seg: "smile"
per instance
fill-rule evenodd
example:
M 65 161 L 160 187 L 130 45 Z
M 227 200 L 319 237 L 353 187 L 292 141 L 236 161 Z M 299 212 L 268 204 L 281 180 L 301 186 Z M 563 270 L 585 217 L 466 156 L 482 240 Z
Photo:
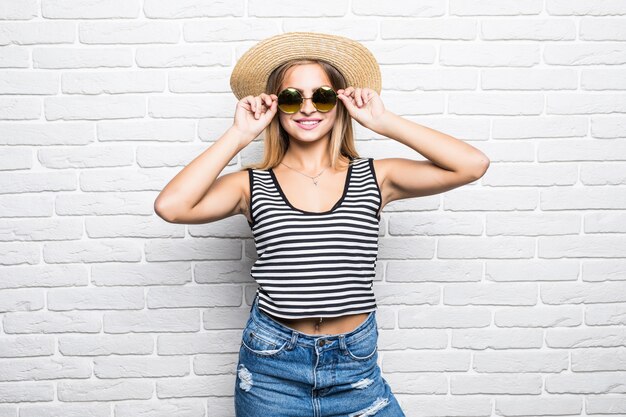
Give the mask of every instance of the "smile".
M 309 130 L 312 129 L 322 122 L 320 121 L 301 121 L 303 122 L 296 121 L 296 122 L 301 128 Z

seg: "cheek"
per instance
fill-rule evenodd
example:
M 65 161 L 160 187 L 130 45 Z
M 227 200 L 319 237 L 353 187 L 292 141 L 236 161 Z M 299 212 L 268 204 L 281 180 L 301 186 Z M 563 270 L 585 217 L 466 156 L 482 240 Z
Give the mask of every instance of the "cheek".
M 328 124 L 333 125 L 334 125 L 337 118 L 337 107 L 335 107 L 331 112 L 327 113 L 327 118 L 330 123 Z
M 279 114 L 279 121 L 282 127 L 284 128 L 289 125 L 289 118 L 283 114 Z

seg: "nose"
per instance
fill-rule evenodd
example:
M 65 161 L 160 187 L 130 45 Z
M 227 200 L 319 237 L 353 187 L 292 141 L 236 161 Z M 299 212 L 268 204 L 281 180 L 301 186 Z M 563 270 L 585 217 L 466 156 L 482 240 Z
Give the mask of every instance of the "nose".
M 314 112 L 317 110 L 313 104 L 312 99 L 313 98 L 304 98 L 301 107 L 300 111 L 303 113 L 309 114 Z

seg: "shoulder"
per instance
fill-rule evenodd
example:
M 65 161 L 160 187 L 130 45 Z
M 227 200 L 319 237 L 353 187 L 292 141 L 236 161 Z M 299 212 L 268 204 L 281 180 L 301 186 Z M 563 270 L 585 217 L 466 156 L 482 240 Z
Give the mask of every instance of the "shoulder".
M 221 184 L 230 189 L 239 191 L 239 213 L 244 212 L 250 197 L 250 186 L 251 176 L 248 169 L 241 169 L 223 175 L 219 177 Z
M 240 169 L 235 171 L 220 175 L 218 178 L 220 182 L 226 185 L 235 187 L 243 190 L 248 184 L 250 175 L 247 169 Z
M 249 197 L 250 191 L 250 187 L 253 177 L 253 172 L 256 171 L 252 168 L 244 168 L 234 173 L 237 174 L 237 181 L 242 190 L 243 190 L 246 197 Z
M 420 161 L 416 161 L 405 158 L 391 157 L 392 158 L 372 159 L 373 171 L 380 189 L 386 194 L 392 195 L 398 182 L 407 176 L 407 173 L 413 173 L 407 177 L 420 177 L 424 172 L 421 170 L 426 169 L 427 163 Z
M 233 174 L 237 174 L 236 180 L 243 192 L 243 196 L 245 200 L 249 202 L 251 198 L 251 191 L 253 187 L 260 182 L 265 182 L 270 180 L 271 176 L 269 169 L 244 168 L 238 171 Z
M 393 158 L 372 159 L 373 165 L 380 183 L 395 172 L 401 172 L 404 170 L 417 163 L 419 165 L 425 162 L 411 160 L 406 158 L 393 157 Z
M 367 158 L 370 159 L 374 170 L 374 174 L 379 184 L 384 183 L 385 179 L 390 168 L 396 158 L 387 158 L 381 159 Z
M 248 211 L 249 211 L 251 191 L 252 174 L 253 168 L 246 168 L 248 169 L 243 169 L 227 174 L 227 176 L 231 176 L 231 180 L 234 187 L 236 187 L 240 190 L 239 213 L 245 215 L 247 219 L 249 216 Z
M 365 166 L 369 164 L 372 158 L 368 157 L 356 157 L 352 160 L 351 164 L 354 166 Z

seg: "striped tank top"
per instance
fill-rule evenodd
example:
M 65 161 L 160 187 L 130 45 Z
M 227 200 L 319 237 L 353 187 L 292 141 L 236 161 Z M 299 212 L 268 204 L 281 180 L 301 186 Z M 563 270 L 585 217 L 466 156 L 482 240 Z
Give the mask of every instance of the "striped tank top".
M 258 307 L 262 310 L 279 317 L 293 319 L 308 317 L 331 317 L 370 312 L 377 308 L 373 286 L 378 249 L 381 195 L 377 181 L 372 158 L 350 158 L 352 162 L 348 168 L 342 196 L 329 211 L 321 212 L 311 212 L 295 208 L 285 195 L 272 169 L 266 170 L 248 168 L 250 187 L 250 210 L 252 222 L 248 221 L 253 235 L 258 257 L 251 269 L 251 275 L 257 283 Z

